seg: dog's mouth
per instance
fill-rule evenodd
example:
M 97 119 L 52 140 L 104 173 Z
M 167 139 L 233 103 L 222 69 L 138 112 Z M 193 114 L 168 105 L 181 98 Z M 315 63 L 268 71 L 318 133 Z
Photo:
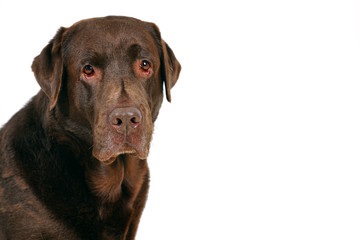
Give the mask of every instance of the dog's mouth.
M 141 136 L 134 136 L 118 135 L 110 132 L 108 137 L 99 141 L 95 141 L 93 146 L 92 155 L 101 162 L 107 165 L 112 164 L 116 159 L 120 155 L 125 154 L 134 155 L 143 160 L 147 158 L 149 151 L 150 140 L 151 136 L 148 136 L 142 133 Z
M 107 165 L 111 165 L 117 158 L 118 157 L 112 157 L 109 159 L 101 162 L 104 164 Z
M 127 154 L 132 155 L 139 156 L 139 153 L 138 155 L 135 149 L 129 149 L 124 151 L 118 152 L 110 157 L 110 158 L 106 160 L 97 158 L 99 161 L 106 165 L 110 165 L 117 160 L 120 155 Z M 139 158 L 141 159 L 140 156 Z

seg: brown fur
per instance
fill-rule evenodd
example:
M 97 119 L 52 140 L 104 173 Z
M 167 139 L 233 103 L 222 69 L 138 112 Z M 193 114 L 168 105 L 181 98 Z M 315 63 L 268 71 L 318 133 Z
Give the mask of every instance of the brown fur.
M 177 81 L 181 68 L 172 51 L 162 39 L 156 25 L 131 18 L 111 16 L 80 21 L 69 28 L 60 28 L 56 35 L 35 59 L 32 68 L 42 90 L 0 130 L 0 240 L 17 239 L 116 239 L 129 240 L 134 239 L 142 211 L 146 200 L 149 183 L 149 172 L 146 160 L 149 150 L 154 123 L 158 115 L 163 98 L 163 83 L 165 83 L 167 100 L 171 101 L 170 90 Z M 141 120 L 131 123 L 122 129 L 108 118 L 125 110 L 137 109 Z M 151 70 L 145 71 L 140 66 L 144 59 L 150 62 Z M 83 68 L 90 64 L 95 70 L 94 74 L 88 74 Z

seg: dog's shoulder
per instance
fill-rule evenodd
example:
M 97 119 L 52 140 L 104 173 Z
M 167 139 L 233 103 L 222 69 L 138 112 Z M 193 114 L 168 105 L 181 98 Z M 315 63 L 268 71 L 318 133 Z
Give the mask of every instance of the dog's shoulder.
M 39 195 L 34 192 L 36 180 L 40 183 L 36 173 L 42 168 L 35 164 L 42 164 L 40 156 L 46 147 L 46 141 L 44 141 L 44 130 L 42 126 L 41 105 L 36 103 L 40 100 L 38 96 L 31 100 L 28 104 L 14 115 L 4 126 L 0 131 L 0 227 L 0 239 L 42 239 L 46 238 L 57 239 L 61 236 L 68 236 L 68 239 L 77 239 L 75 235 L 71 232 L 60 222 L 54 219 L 48 208 L 44 206 Z M 55 233 L 51 236 L 47 233 Z M 27 175 L 31 173 L 32 176 Z

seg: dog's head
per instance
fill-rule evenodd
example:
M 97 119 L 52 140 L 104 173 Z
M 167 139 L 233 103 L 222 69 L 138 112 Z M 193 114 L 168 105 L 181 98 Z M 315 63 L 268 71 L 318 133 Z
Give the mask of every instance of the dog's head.
M 181 67 L 174 54 L 167 44 L 162 40 L 159 30 L 155 24 L 141 21 L 133 18 L 113 17 L 97 18 L 80 21 L 69 28 L 60 28 L 56 35 L 35 59 L 32 66 L 36 78 L 42 90 L 48 97 L 50 111 L 55 111 L 63 116 L 65 128 L 70 131 L 81 131 L 84 139 L 93 146 L 92 153 L 95 158 L 107 164 L 112 163 L 119 154 L 135 154 L 141 159 L 146 159 L 148 152 L 153 129 L 153 124 L 157 117 L 163 98 L 163 85 L 165 85 L 167 100 L 171 101 L 170 89 L 174 86 L 178 78 Z

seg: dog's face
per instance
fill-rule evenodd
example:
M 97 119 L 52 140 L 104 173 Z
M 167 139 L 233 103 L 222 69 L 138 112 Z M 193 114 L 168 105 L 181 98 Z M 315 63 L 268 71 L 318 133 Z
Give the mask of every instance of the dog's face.
M 107 17 L 85 20 L 77 23 L 67 29 L 62 27 L 50 43 L 34 61 L 32 68 L 42 89 L 49 98 L 50 110 L 61 112 L 69 131 L 81 131 L 86 141 L 93 146 L 92 151 L 93 156 L 106 164 L 111 164 L 119 154 L 135 154 L 141 159 L 147 158 L 154 122 L 158 114 L 163 98 L 163 84 L 165 82 L 167 97 L 170 102 L 170 89 L 175 85 L 181 68 L 172 51 L 161 38 L 160 33 L 156 25 L 131 18 L 121 17 Z

